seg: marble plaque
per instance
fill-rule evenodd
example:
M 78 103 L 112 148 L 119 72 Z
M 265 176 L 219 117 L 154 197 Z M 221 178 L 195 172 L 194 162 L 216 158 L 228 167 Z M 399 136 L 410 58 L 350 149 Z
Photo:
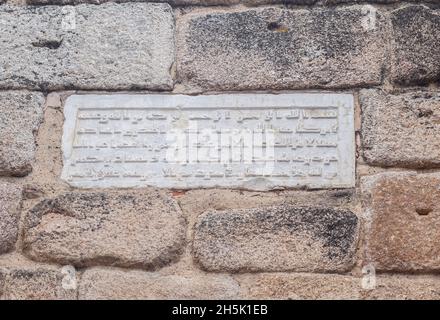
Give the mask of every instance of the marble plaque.
M 215 187 L 266 190 L 288 187 L 331 188 L 353 187 L 355 181 L 354 98 L 349 94 L 313 93 L 299 94 L 232 94 L 191 96 L 165 94 L 123 95 L 76 95 L 68 97 L 64 109 L 65 119 L 62 145 L 64 162 L 62 178 L 72 186 L 85 188 L 118 187 L 122 188 L 151 186 L 181 189 Z

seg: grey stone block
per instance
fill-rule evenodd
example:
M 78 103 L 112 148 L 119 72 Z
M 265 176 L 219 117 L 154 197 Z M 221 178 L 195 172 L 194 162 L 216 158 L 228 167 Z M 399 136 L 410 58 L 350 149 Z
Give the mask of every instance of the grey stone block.
M 174 20 L 171 7 L 167 4 L 133 3 L 121 4 L 109 3 L 104 5 L 54 6 L 28 7 L 12 6 L 0 6 L 0 20 L 2 32 L 0 34 L 0 88 L 39 88 L 45 90 L 53 90 L 70 88 L 85 89 L 143 89 L 166 90 L 172 88 L 173 82 L 170 70 L 174 61 Z
M 77 296 L 77 274 L 72 267 L 73 273 L 69 274 L 61 267 L 49 265 L 17 265 L 4 267 L 0 265 L 0 274 L 3 274 L 4 280 L 4 294 L 2 299 L 9 300 L 74 300 Z
M 35 142 L 35 136 L 38 129 L 43 120 L 44 102 L 44 98 L 43 94 L 35 92 L 17 91 L 0 92 L 0 176 L 4 175 L 9 176 L 24 176 L 31 172 L 32 168 L 32 161 L 34 160 L 36 147 Z
M 440 10 L 433 10 L 421 4 L 416 6 L 406 6 L 393 11 L 391 15 L 391 20 L 393 28 L 393 36 L 392 61 L 391 76 L 394 82 L 402 84 L 425 84 L 431 82 L 435 82 L 440 80 L 440 31 Z
M 207 275 L 164 275 L 156 273 L 137 271 L 131 271 L 127 272 L 115 269 L 92 268 L 88 270 L 83 274 L 79 290 L 79 299 L 89 299 L 93 300 L 100 299 L 176 299 L 237 299 L 239 294 L 239 285 L 231 276 L 211 274 Z
M 440 96 L 439 92 L 416 91 L 398 94 L 390 94 L 377 90 L 362 90 L 360 96 L 362 115 L 362 146 L 364 158 L 368 164 L 387 167 L 396 166 L 411 168 L 421 168 L 440 167 L 440 125 L 439 121 L 440 113 Z
M 42 201 L 29 211 L 25 220 L 24 253 L 33 260 L 53 262 L 78 266 L 109 265 L 115 266 L 154 269 L 161 267 L 177 259 L 184 247 L 186 225 L 180 209 L 175 201 L 162 193 L 155 191 L 138 191 L 132 191 L 85 192 L 81 193 L 75 192 Z
M 353 266 L 358 232 L 358 218 L 352 211 L 320 207 L 275 206 L 274 207 L 206 212 L 199 217 L 195 227 L 193 252 L 196 259 L 205 270 L 227 272 L 288 271 L 306 271 L 310 272 L 341 271 L 349 270 Z
M 262 8 L 233 11 L 193 12 L 178 19 L 177 54 L 179 82 L 201 90 L 283 89 L 324 88 L 343 88 L 376 85 L 381 83 L 387 42 L 386 19 L 381 11 L 371 6 L 352 6 L 343 8 L 293 9 L 271 8 Z
M 22 189 L 17 185 L 10 183 L 0 182 L 0 254 L 7 252 L 13 249 L 18 237 L 18 226 L 20 218 L 20 209 L 22 197 Z

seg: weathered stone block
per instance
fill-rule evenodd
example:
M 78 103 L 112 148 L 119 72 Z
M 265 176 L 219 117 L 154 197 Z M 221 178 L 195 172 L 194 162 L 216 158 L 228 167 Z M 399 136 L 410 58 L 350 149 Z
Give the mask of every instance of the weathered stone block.
M 369 221 L 366 240 L 366 261 L 375 265 L 376 269 L 387 271 L 436 271 L 440 269 L 440 249 L 439 245 L 440 237 L 440 205 L 438 201 L 440 194 L 440 176 L 436 174 L 388 173 L 362 179 L 362 191 L 364 195 L 364 209 L 368 216 Z
M 440 34 L 438 31 L 440 28 L 440 10 L 434 10 L 422 5 L 402 7 L 392 12 L 391 17 L 394 38 L 392 52 L 392 65 L 391 74 L 393 81 L 403 84 L 421 84 L 438 81 L 440 78 L 440 52 L 438 49 L 440 45 Z
M 40 93 L 30 92 L 6 91 L 0 93 L 0 175 L 21 176 L 28 174 L 32 169 L 32 164 L 35 154 L 35 134 L 43 120 L 44 96 Z
M 17 240 L 18 232 L 18 227 L 20 216 L 20 210 L 22 195 L 22 191 L 20 187 L 11 183 L 0 182 L 0 254 L 7 252 L 14 248 L 14 246 Z
M 4 291 L 2 299 L 11 300 L 69 300 L 76 299 L 77 294 L 76 281 L 76 273 L 72 274 L 65 273 L 62 268 L 58 268 L 54 266 L 28 266 L 4 267 L 0 266 L 0 272 L 4 277 Z M 66 278 L 70 276 L 71 278 Z
M 367 163 L 380 166 L 397 166 L 413 168 L 419 168 L 440 167 L 440 94 L 436 92 L 427 92 L 419 91 L 394 95 L 385 93 L 378 90 L 362 90 L 360 96 L 362 112 L 362 138 L 363 154 Z
M 195 227 L 194 236 L 194 256 L 204 269 L 211 271 L 245 272 L 252 271 L 340 271 L 348 270 L 353 266 L 358 229 L 358 217 L 348 210 L 314 207 L 274 206 L 276 207 L 206 212 L 200 216 Z
M 360 299 L 360 295 L 361 279 L 349 276 L 337 275 L 305 274 L 300 274 L 265 273 L 261 274 L 236 276 L 237 281 L 239 281 L 243 299 L 255 299 L 264 300 L 268 299 L 311 300 L 321 299 L 326 300 L 351 300 Z
M 362 290 L 362 299 L 395 300 L 438 300 L 440 297 L 440 279 L 436 276 L 425 276 L 421 275 L 417 276 L 405 276 L 395 275 L 391 276 L 384 275 L 376 277 L 376 287 L 372 290 Z
M 73 264 L 77 266 L 106 265 L 152 269 L 160 267 L 176 259 L 180 253 L 185 240 L 185 222 L 177 203 L 166 195 L 152 190 L 146 191 L 138 190 L 130 192 L 108 192 L 72 193 L 61 195 L 53 199 L 44 200 L 33 208 L 27 215 L 25 222 L 24 251 L 30 258 L 40 261 L 52 261 L 64 264 Z
M 137 271 L 131 271 L 127 272 L 118 270 L 106 269 L 89 269 L 83 274 L 79 290 L 79 299 L 185 299 L 211 299 L 215 300 L 226 299 L 237 299 L 240 289 L 237 282 L 233 280 L 231 276 L 223 275 L 161 275 L 156 273 L 152 273 Z
M 242 297 L 246 299 L 290 299 L 294 300 L 303 299 L 312 300 L 321 299 L 343 299 L 348 300 L 367 299 L 420 300 L 439 299 L 440 293 L 440 279 L 435 276 L 427 276 L 421 275 L 415 276 L 393 275 L 377 275 L 372 279 L 374 282 L 368 284 L 369 287 L 365 286 L 365 278 L 342 275 L 304 274 L 282 274 L 284 273 L 245 275 L 234 276 L 240 285 Z
M 168 4 L 149 4 L 135 3 L 121 4 L 110 3 L 99 6 L 91 5 L 81 5 L 73 7 L 44 6 L 34 7 L 2 6 L 0 10 L 0 20 L 2 24 L 0 55 L 0 88 L 41 88 L 47 90 L 53 90 L 65 88 L 94 89 L 171 89 L 173 84 L 170 70 L 174 60 L 174 23 L 172 10 Z
M 217 11 L 206 13 L 193 12 L 178 19 L 177 51 L 178 71 L 181 82 L 203 90 L 330 88 L 356 87 L 380 83 L 387 38 L 385 32 L 385 19 L 381 12 L 370 6 L 353 6 L 345 8 L 331 9 L 326 8 L 296 10 L 276 8 L 262 8 L 231 12 Z

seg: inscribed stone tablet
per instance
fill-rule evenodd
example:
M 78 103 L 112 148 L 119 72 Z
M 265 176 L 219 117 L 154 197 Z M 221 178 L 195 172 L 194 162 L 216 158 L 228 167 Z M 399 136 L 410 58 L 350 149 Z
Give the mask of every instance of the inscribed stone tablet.
M 75 95 L 68 98 L 64 109 L 65 117 L 63 140 L 64 165 L 61 177 L 74 187 L 138 187 L 151 186 L 181 189 L 211 187 L 223 187 L 262 190 L 286 187 L 333 188 L 353 187 L 355 162 L 353 96 L 348 94 L 311 93 L 307 94 L 233 94 L 193 96 L 162 94 L 140 95 Z

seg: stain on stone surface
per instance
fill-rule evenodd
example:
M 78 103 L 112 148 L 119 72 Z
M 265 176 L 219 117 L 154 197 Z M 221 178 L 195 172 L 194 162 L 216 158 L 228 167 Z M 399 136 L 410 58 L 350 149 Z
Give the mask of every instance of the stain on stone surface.
M 33 46 L 35 47 L 53 49 L 58 49 L 61 45 L 63 40 L 62 39 L 60 40 L 41 40 L 33 42 L 32 43 Z
M 216 268 L 213 264 L 218 263 L 224 266 L 230 264 L 231 270 L 259 270 L 261 261 L 254 260 L 255 255 L 261 255 L 260 259 L 266 259 L 271 260 L 273 271 L 280 270 L 301 270 L 306 267 L 301 259 L 307 260 L 309 254 L 311 260 L 316 259 L 328 264 L 337 269 L 349 264 L 353 257 L 357 236 L 359 224 L 357 216 L 348 210 L 319 207 L 298 207 L 285 205 L 273 207 L 249 209 L 208 212 L 201 216 L 195 228 L 195 250 L 202 264 L 209 269 Z M 291 265 L 287 262 L 272 261 L 274 257 L 283 255 L 284 250 L 289 251 Z M 225 248 L 234 252 L 235 257 L 225 252 Z M 243 239 L 252 239 L 252 245 Z M 304 256 L 295 260 L 295 254 Z M 236 257 L 242 257 L 243 261 Z M 254 246 L 259 246 L 257 250 Z M 321 250 L 319 254 L 315 252 Z

